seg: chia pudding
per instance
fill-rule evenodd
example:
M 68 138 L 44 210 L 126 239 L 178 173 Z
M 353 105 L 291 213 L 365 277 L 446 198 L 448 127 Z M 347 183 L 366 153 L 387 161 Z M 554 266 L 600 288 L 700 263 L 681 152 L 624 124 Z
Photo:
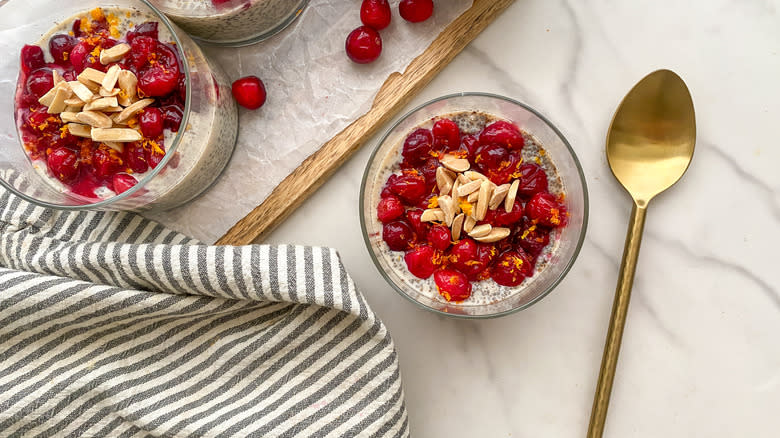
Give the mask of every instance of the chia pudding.
M 236 45 L 248 44 L 268 38 L 288 25 L 301 13 L 308 0 L 152 0 L 152 3 L 189 34 L 199 39 L 215 44 Z
M 484 112 L 464 111 L 437 116 L 414 128 L 380 160 L 376 177 L 366 182 L 366 204 L 373 206 L 368 229 L 379 230 L 368 235 L 374 253 L 385 270 L 391 271 L 395 279 L 430 299 L 443 305 L 482 306 L 506 300 L 521 291 L 549 266 L 560 243 L 561 233 L 567 222 L 566 191 L 553 161 L 540 142 L 529 133 L 521 130 L 512 122 Z
M 77 204 L 86 205 L 110 199 L 125 191 L 134 189 L 129 196 L 115 204 L 115 208 L 171 208 L 187 202 L 205 190 L 215 181 L 231 157 L 237 132 L 236 106 L 230 97 L 229 82 L 221 70 L 210 64 L 198 47 L 185 36 L 177 41 L 166 26 L 149 13 L 135 9 L 97 8 L 79 13 L 58 23 L 35 44 L 23 47 L 15 101 L 15 117 L 20 138 L 34 168 L 53 190 L 66 194 Z M 143 187 L 133 187 L 143 180 Z

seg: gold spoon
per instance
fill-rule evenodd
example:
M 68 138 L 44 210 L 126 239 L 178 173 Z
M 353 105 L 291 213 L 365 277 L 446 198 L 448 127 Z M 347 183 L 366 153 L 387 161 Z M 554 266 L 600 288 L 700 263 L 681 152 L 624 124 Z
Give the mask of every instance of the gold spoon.
M 622 101 L 613 118 L 607 137 L 606 155 L 613 174 L 633 198 L 634 204 L 629 224 L 610 322 L 588 429 L 588 438 L 596 438 L 602 436 L 625 323 L 647 209 L 649 201 L 678 181 L 689 166 L 694 150 L 696 133 L 694 108 L 688 89 L 682 79 L 671 70 L 658 70 L 648 75 L 635 85 Z

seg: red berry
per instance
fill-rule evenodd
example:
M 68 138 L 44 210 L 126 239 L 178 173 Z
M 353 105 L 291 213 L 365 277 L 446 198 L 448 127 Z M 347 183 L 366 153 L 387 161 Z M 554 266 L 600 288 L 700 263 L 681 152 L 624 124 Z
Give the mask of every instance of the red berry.
M 92 165 L 94 169 L 95 176 L 101 179 L 106 179 L 112 176 L 121 170 L 121 160 L 118 155 L 111 149 L 105 146 L 103 146 L 94 150 L 92 154 Z
M 448 301 L 462 301 L 470 297 L 471 293 L 472 285 L 464 274 L 456 270 L 448 269 L 443 269 L 434 273 L 434 280 L 441 295 Z
M 48 68 L 41 68 L 32 72 L 28 78 L 26 84 L 28 91 L 39 98 L 52 89 L 54 85 L 52 73 L 52 70 Z
M 145 157 L 146 161 L 151 168 L 156 168 L 159 163 L 161 162 L 165 155 L 165 152 L 161 143 L 160 143 L 157 148 L 152 147 L 145 149 Z
M 375 60 L 380 56 L 382 49 L 382 41 L 380 35 L 377 30 L 367 26 L 360 26 L 351 32 L 347 37 L 345 45 L 346 52 L 349 58 L 354 62 L 360 64 L 364 64 L 369 63 Z
M 140 36 L 144 36 L 152 38 L 158 40 L 158 22 L 147 21 L 137 26 L 132 30 L 128 32 L 126 38 L 128 42 L 132 42 L 135 37 Z
M 407 267 L 412 274 L 421 279 L 425 279 L 431 276 L 436 269 L 438 264 L 436 261 L 440 259 L 440 255 L 437 255 L 433 248 L 427 245 L 422 245 L 407 252 L 404 257 Z
M 232 93 L 236 101 L 243 107 L 254 110 L 259 108 L 266 102 L 266 90 L 262 81 L 257 76 L 245 76 L 232 83 Z
M 449 119 L 440 119 L 434 123 L 432 131 L 434 140 L 433 143 L 437 148 L 443 148 L 446 150 L 451 150 L 456 149 L 461 145 L 459 127 L 455 122 Z
M 491 181 L 498 185 L 508 183 L 519 176 L 518 170 L 522 162 L 522 157 L 520 153 L 516 151 L 510 151 L 506 157 L 499 165 L 497 169 L 485 172 Z
M 122 193 L 137 184 L 138 181 L 132 176 L 128 174 L 121 173 L 114 175 L 112 182 L 112 187 L 114 192 L 118 194 Z
M 404 214 L 404 207 L 399 198 L 392 196 L 386 197 L 381 199 L 377 207 L 377 217 L 383 224 L 396 219 Z
M 49 49 L 55 63 L 62 65 L 70 65 L 69 59 L 70 53 L 79 42 L 80 41 L 76 38 L 66 34 L 56 34 L 49 41 Z
M 21 51 L 20 59 L 22 71 L 26 74 L 28 74 L 33 71 L 44 66 L 45 62 L 43 51 L 40 46 L 24 45 Z
M 476 156 L 476 151 L 479 146 L 479 141 L 475 136 L 471 135 L 466 135 L 461 138 L 461 148 L 468 151 L 468 157 L 469 161 L 473 163 Z
M 400 220 L 397 220 L 384 224 L 382 235 L 383 239 L 388 245 L 391 250 L 398 251 L 403 251 L 409 248 L 416 239 L 415 234 L 410 225 Z
M 546 192 L 548 189 L 548 180 L 545 171 L 538 165 L 531 163 L 520 165 L 520 171 L 521 175 L 518 192 L 519 196 L 530 197 L 540 192 Z
M 173 104 L 169 105 L 165 105 L 159 108 L 163 115 L 163 121 L 164 127 L 174 132 L 178 132 L 183 116 L 182 108 L 180 106 Z
M 480 143 L 484 145 L 489 144 L 498 144 L 507 148 L 521 150 L 524 144 L 524 140 L 518 127 L 510 122 L 499 120 L 485 127 L 479 137 Z
M 77 73 L 84 71 L 87 56 L 89 55 L 93 48 L 94 47 L 85 41 L 83 41 L 74 46 L 70 52 L 69 57 L 70 63 L 74 68 Z
M 216 6 L 219 5 L 223 4 L 231 0 L 211 0 L 212 4 Z
M 164 126 L 163 123 L 163 115 L 160 109 L 153 107 L 143 109 L 139 119 L 139 125 L 144 136 L 150 139 L 155 139 L 163 133 Z
M 126 68 L 138 74 L 147 63 L 151 54 L 155 52 L 158 45 L 157 40 L 151 37 L 143 35 L 137 35 L 130 42 L 131 50 L 125 57 L 123 61 Z
M 470 279 L 476 281 L 484 279 L 488 277 L 488 269 L 497 253 L 496 248 L 490 244 L 478 243 L 473 257 L 466 261 L 461 261 L 455 266 Z
M 434 157 L 430 157 L 427 161 L 416 169 L 424 176 L 426 182 L 426 186 L 431 190 L 433 189 L 436 183 L 436 171 L 440 164 L 440 161 Z
M 66 182 L 73 180 L 78 173 L 79 167 L 79 162 L 77 153 L 73 150 L 65 147 L 60 147 L 53 150 L 47 157 L 47 163 L 48 167 L 55 177 L 61 181 Z
M 404 173 L 391 181 L 388 181 L 388 186 L 391 192 L 399 196 L 404 200 L 412 204 L 415 204 L 421 200 L 427 195 L 426 182 L 424 176 L 418 172 L 413 170 L 414 171 L 404 171 Z
M 420 165 L 431 157 L 430 153 L 432 149 L 433 141 L 433 136 L 431 131 L 420 127 L 408 135 L 404 142 L 402 153 L 405 162 L 407 162 L 413 166 Z
M 511 211 L 507 213 L 502 203 L 500 208 L 496 210 L 495 215 L 493 221 L 493 225 L 500 226 L 509 226 L 515 224 L 523 218 L 524 210 L 521 201 L 516 200 Z
M 399 4 L 399 12 L 402 18 L 412 23 L 421 22 L 427 20 L 433 14 L 434 5 L 432 0 L 402 0 Z
M 449 247 L 451 239 L 451 234 L 449 228 L 443 225 L 433 225 L 428 232 L 427 237 L 432 246 L 437 249 L 443 251 Z
M 161 62 L 156 63 L 145 69 L 141 72 L 138 81 L 138 89 L 146 96 L 159 97 L 164 96 L 174 91 L 178 85 L 179 68 L 176 62 L 169 64 Z M 159 44 L 157 49 L 161 51 L 164 45 Z M 163 58 L 161 56 L 158 60 Z
M 499 257 L 493 267 L 491 276 L 495 282 L 500 285 L 512 287 L 519 285 L 526 277 L 533 274 L 533 262 L 529 256 L 520 249 L 506 252 Z
M 413 208 L 406 211 L 406 218 L 407 222 L 411 224 L 417 236 L 427 236 L 429 230 L 431 226 L 431 224 L 427 222 L 422 222 L 421 218 L 423 210 L 419 208 Z
M 371 27 L 378 31 L 387 27 L 391 21 L 391 11 L 390 6 L 387 0 L 363 0 L 360 11 L 360 18 L 364 25 Z
M 138 173 L 142 173 L 148 170 L 148 165 L 143 147 L 138 142 L 134 142 L 130 143 L 126 143 L 124 147 L 124 164 L 134 172 Z
M 450 251 L 450 259 L 455 265 L 457 267 L 467 266 L 466 263 L 472 260 L 475 260 L 477 252 L 477 245 L 475 241 L 469 238 L 463 238 L 454 244 Z
M 508 163 L 508 152 L 506 148 L 496 144 L 485 144 L 477 147 L 475 154 L 474 162 L 478 168 L 484 172 L 492 170 L 497 171 L 502 167 L 502 163 L 505 167 Z
M 527 217 L 536 223 L 551 227 L 555 227 L 565 225 L 566 221 L 566 211 L 564 206 L 558 203 L 554 196 L 547 192 L 540 192 L 533 196 L 527 203 L 525 207 Z
M 541 225 L 532 223 L 530 220 L 525 220 L 522 226 L 515 231 L 515 243 L 525 250 L 530 255 L 533 257 L 537 257 L 550 242 L 549 229 Z

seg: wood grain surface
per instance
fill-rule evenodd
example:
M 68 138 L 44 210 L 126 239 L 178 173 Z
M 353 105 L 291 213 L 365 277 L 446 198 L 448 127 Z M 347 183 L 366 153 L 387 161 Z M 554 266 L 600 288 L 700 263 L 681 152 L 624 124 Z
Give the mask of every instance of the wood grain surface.
M 219 245 L 244 245 L 259 241 L 322 185 L 341 165 L 385 124 L 398 114 L 422 88 L 503 11 L 511 4 L 514 0 L 474 0 L 473 5 L 444 29 L 425 51 L 412 61 L 403 74 L 395 73 L 388 77 L 376 95 L 371 109 L 328 141 L 316 152 L 310 156 L 275 188 L 265 201 L 238 222 L 215 243 Z

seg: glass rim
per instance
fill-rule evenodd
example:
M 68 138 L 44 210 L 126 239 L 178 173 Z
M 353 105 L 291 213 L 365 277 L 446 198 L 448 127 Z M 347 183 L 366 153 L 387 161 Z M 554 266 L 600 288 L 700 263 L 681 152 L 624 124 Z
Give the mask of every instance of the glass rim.
M 387 283 L 400 295 L 417 306 L 433 313 L 449 317 L 463 319 L 490 319 L 508 315 L 526 309 L 541 300 L 553 291 L 566 276 L 573 266 L 584 244 L 587 229 L 589 212 L 589 200 L 587 184 L 582 166 L 570 143 L 559 129 L 546 117 L 528 105 L 514 99 L 497 94 L 482 92 L 460 92 L 437 97 L 419 105 L 406 113 L 388 128 L 377 143 L 368 160 L 364 172 L 360 188 L 359 211 L 361 230 L 366 247 L 375 266 Z M 396 128 L 411 116 L 425 107 L 444 100 L 469 96 L 484 97 L 502 100 L 520 106 L 542 120 L 560 138 L 572 157 L 583 189 L 583 218 L 580 235 L 573 252 L 560 274 L 550 284 L 543 292 L 526 303 L 510 309 L 494 313 L 481 315 L 474 315 L 455 313 L 450 313 L 428 306 L 410 296 L 395 282 L 391 279 L 380 263 L 369 238 L 365 213 L 365 194 L 370 169 L 379 150 Z
M 99 201 L 78 205 L 64 205 L 43 201 L 20 192 L 3 178 L 0 178 L 0 184 L 15 195 L 33 204 L 46 208 L 71 211 L 98 209 L 108 206 L 131 196 L 148 184 L 152 179 L 162 171 L 175 153 L 186 130 L 191 109 L 191 81 L 189 61 L 184 53 L 181 42 L 174 26 L 166 16 L 147 0 L 138 0 L 146 6 L 167 29 L 172 36 L 174 45 L 183 65 L 185 77 L 185 99 L 183 113 L 180 127 L 170 146 L 166 149 L 165 154 L 157 166 L 152 169 L 132 187 L 123 192 Z M 17 127 L 16 131 L 18 146 L 24 148 L 18 128 Z M 75 196 L 72 194 L 64 194 L 68 196 Z

